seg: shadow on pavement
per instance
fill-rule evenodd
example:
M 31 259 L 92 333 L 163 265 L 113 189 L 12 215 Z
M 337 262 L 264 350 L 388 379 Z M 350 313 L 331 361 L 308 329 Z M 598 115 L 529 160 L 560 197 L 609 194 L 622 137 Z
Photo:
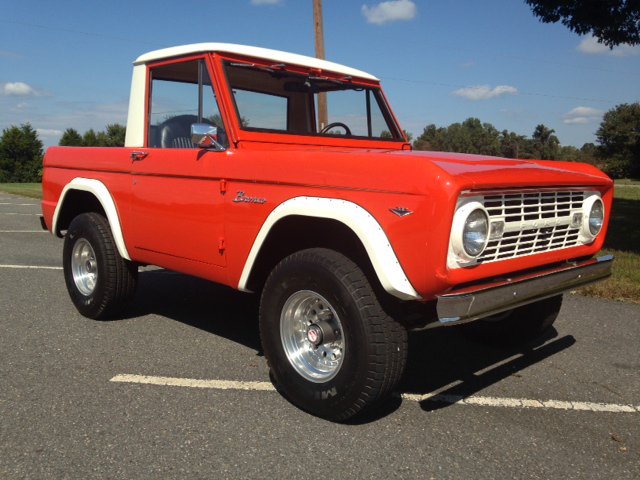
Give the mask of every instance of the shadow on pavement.
M 164 270 L 141 271 L 139 277 L 138 290 L 132 303 L 126 311 L 126 318 L 133 318 L 149 314 L 156 314 L 200 329 L 209 333 L 229 339 L 256 351 L 257 355 L 262 355 L 258 327 L 258 298 L 254 295 L 244 293 L 201 279 Z
M 406 370 L 397 392 L 404 393 L 452 395 L 465 398 L 475 394 L 490 386 L 572 346 L 576 342 L 572 336 L 557 337 L 557 331 L 553 328 L 544 336 L 525 346 L 517 348 L 497 348 L 478 343 L 464 334 L 464 326 L 409 332 L 409 353 Z M 243 293 L 200 279 L 163 270 L 141 271 L 138 291 L 134 301 L 127 312 L 128 319 L 149 314 L 154 314 L 169 318 L 228 339 L 255 350 L 257 355 L 262 355 L 258 327 L 258 296 Z M 363 424 L 375 421 L 388 415 L 397 409 L 402 403 L 401 398 L 397 396 L 347 423 L 352 424 Z M 452 405 L 430 399 L 421 402 L 421 407 L 426 411 L 431 411 Z
M 409 355 L 406 372 L 400 387 L 401 393 L 436 394 L 466 398 L 521 371 L 572 346 L 575 342 L 575 338 L 571 336 L 556 338 L 557 332 L 553 327 L 543 336 L 528 344 L 519 347 L 501 348 L 487 346 L 472 340 L 465 335 L 462 327 L 455 327 L 410 333 Z M 451 405 L 431 399 L 421 402 L 422 408 L 428 412 Z

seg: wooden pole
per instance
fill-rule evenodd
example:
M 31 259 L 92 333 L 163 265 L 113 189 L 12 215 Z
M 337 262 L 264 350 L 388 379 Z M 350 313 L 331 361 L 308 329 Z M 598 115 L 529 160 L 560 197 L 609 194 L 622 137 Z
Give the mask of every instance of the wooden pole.
M 322 0 L 313 0 L 314 23 L 315 37 L 315 43 L 316 57 L 320 59 L 325 59 L 323 24 L 322 7 Z M 323 92 L 318 94 L 318 116 L 319 130 L 323 129 L 328 123 L 328 114 L 326 94 Z

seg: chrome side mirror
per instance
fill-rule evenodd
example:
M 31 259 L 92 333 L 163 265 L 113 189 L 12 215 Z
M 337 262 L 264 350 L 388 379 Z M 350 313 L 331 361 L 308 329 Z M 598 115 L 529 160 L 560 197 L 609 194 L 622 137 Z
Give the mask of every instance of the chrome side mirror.
M 218 141 L 218 128 L 209 124 L 201 123 L 191 124 L 191 140 L 198 148 L 209 149 L 216 151 L 224 151 L 225 149 Z

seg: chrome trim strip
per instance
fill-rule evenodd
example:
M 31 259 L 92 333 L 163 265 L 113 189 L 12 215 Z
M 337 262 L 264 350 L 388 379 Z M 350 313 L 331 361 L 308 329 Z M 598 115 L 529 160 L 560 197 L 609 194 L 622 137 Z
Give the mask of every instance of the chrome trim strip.
M 506 311 L 586 285 L 610 277 L 613 260 L 613 256 L 604 256 L 599 258 L 575 262 L 568 262 L 560 266 L 515 277 L 497 280 L 489 283 L 468 287 L 439 296 L 437 300 L 437 311 L 440 322 L 444 324 L 457 324 L 464 323 Z

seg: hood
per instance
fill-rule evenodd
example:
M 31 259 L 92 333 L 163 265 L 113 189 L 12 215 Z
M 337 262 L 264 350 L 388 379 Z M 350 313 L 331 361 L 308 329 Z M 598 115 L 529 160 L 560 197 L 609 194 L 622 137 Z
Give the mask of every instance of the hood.
M 262 150 L 259 155 L 240 150 L 233 154 L 245 158 L 245 162 L 230 162 L 229 178 L 246 178 L 247 171 L 253 174 L 249 180 L 272 181 L 278 183 L 415 194 L 433 193 L 445 189 L 451 194 L 465 190 L 506 188 L 569 186 L 609 186 L 612 182 L 606 175 L 591 165 L 569 162 L 518 160 L 478 155 L 436 152 L 322 147 L 310 149 L 299 149 L 295 148 Z
M 449 177 L 463 190 L 485 189 L 511 187 L 517 188 L 526 187 L 561 186 L 576 185 L 584 186 L 609 185 L 613 182 L 601 171 L 590 165 L 572 162 L 512 159 L 488 156 L 443 152 L 401 151 L 399 152 L 387 152 L 389 156 L 409 158 L 416 162 L 425 163 Z

